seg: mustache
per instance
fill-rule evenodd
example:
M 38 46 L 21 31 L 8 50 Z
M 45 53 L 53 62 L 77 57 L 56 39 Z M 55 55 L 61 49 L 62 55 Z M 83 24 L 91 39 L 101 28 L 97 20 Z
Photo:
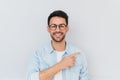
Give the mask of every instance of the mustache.
M 58 33 L 63 34 L 62 32 L 56 32 L 54 33 L 53 34 L 53 35 L 58 34 Z

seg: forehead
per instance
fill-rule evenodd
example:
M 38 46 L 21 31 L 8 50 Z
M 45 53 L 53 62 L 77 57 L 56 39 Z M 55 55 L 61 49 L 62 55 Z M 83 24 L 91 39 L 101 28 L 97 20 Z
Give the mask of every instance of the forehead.
M 55 16 L 54 18 L 53 16 L 50 20 L 50 24 L 62 24 L 62 23 L 66 24 L 66 22 L 64 18 Z

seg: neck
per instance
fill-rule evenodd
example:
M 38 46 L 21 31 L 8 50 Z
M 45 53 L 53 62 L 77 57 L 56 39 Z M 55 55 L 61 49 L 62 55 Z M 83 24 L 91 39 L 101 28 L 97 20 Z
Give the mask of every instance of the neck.
M 52 40 L 52 45 L 54 49 L 54 50 L 59 51 L 64 51 L 66 46 L 66 44 L 65 40 L 64 40 L 60 42 L 56 42 Z

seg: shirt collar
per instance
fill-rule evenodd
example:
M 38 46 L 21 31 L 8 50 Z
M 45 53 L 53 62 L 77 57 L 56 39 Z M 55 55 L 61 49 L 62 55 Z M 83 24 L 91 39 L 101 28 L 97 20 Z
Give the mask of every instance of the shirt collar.
M 48 46 L 47 44 L 48 49 L 47 49 L 50 54 L 54 52 L 53 45 L 52 47 L 52 42 L 49 42 Z M 69 45 L 66 41 L 66 46 L 65 53 L 67 54 L 71 53 L 69 51 Z

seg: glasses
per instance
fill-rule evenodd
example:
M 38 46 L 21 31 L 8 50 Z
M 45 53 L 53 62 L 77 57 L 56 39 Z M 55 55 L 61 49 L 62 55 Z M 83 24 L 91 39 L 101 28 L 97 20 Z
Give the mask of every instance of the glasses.
M 56 25 L 57 24 L 52 24 L 48 26 L 50 27 L 49 28 L 53 31 L 57 29 L 57 25 L 58 27 L 60 30 L 64 30 L 67 26 L 66 24 L 62 24 Z

